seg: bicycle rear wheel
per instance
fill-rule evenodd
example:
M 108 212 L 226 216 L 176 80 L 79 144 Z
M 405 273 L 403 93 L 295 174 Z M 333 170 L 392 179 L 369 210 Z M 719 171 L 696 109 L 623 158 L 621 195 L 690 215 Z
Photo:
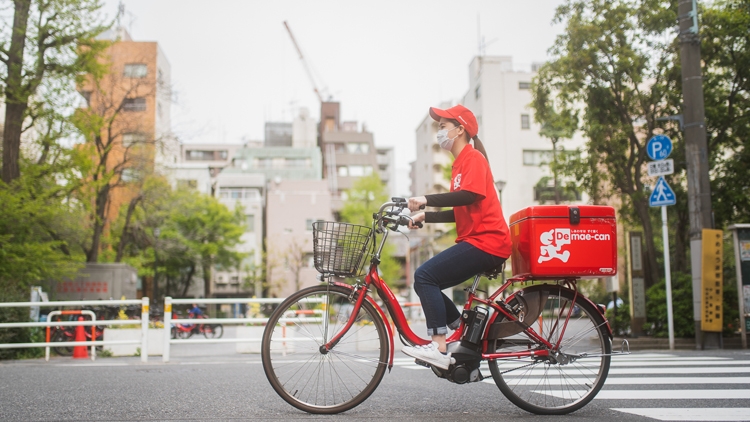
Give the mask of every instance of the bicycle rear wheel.
M 512 309 L 534 308 L 527 303 L 535 303 L 542 308 L 537 321 L 526 321 L 539 334 L 554 346 L 562 338 L 559 349 L 546 357 L 533 356 L 528 358 L 489 361 L 489 366 L 494 380 L 499 389 L 512 403 L 529 412 L 542 415 L 560 415 L 576 411 L 590 402 L 604 385 L 610 365 L 611 341 L 606 326 L 606 321 L 597 309 L 579 293 L 574 303 L 575 291 L 556 285 L 536 285 L 523 290 L 523 294 L 508 302 Z M 548 350 L 542 344 L 521 333 L 494 341 L 494 348 L 498 353 L 523 352 L 530 350 Z M 532 311 L 531 318 L 536 318 L 536 313 Z M 565 324 L 568 314 L 571 314 L 569 321 Z
M 219 324 L 208 324 L 203 327 L 203 332 L 204 336 L 208 339 L 221 338 L 223 334 L 223 325 Z
M 353 302 L 348 299 L 353 290 L 339 286 L 321 285 L 299 291 L 280 304 L 272 314 L 264 331 L 262 345 L 262 360 L 265 373 L 274 390 L 291 405 L 306 412 L 320 414 L 335 414 L 351 409 L 369 397 L 379 384 L 386 370 L 389 348 L 386 328 L 380 315 L 371 304 L 365 301 L 356 317 L 355 322 L 333 349 L 326 351 L 321 347 L 344 328 L 352 312 Z

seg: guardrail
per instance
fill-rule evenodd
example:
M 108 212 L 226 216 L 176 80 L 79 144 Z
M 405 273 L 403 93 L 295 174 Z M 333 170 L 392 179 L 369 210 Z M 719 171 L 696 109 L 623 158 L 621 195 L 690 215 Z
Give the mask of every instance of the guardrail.
M 145 297 L 141 300 L 98 300 L 76 301 L 36 302 L 0 302 L 0 308 L 17 307 L 61 307 L 84 306 L 106 306 L 141 305 L 141 340 L 128 340 L 108 341 L 104 340 L 88 341 L 58 342 L 28 343 L 12 343 L 0 344 L 0 349 L 7 348 L 19 348 L 77 346 L 89 346 L 135 344 L 141 344 L 141 362 L 148 362 L 148 338 L 147 333 L 149 322 L 149 298 Z M 134 320 L 94 320 L 90 321 L 62 321 L 28 322 L 0 323 L 0 328 L 45 327 L 76 326 L 119 325 L 132 325 Z
M 174 299 L 166 296 L 164 310 L 164 341 L 162 358 L 163 362 L 169 362 L 170 358 L 170 344 L 222 343 L 260 342 L 261 338 L 206 339 L 171 339 L 171 328 L 172 324 L 234 324 L 238 325 L 250 323 L 267 323 L 268 318 L 206 318 L 196 319 L 184 318 L 172 319 L 172 304 L 191 304 L 195 303 L 208 304 L 248 304 L 252 303 L 263 304 L 278 304 L 284 301 L 286 298 L 215 298 L 197 299 L 193 298 L 181 299 Z

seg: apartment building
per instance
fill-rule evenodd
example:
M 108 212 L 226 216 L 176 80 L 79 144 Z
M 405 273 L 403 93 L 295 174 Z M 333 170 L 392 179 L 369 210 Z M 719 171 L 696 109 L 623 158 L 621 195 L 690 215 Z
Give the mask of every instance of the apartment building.
M 550 180 L 551 172 L 545 164 L 551 160 L 552 152 L 552 145 L 550 140 L 539 135 L 540 125 L 534 122 L 533 110 L 528 106 L 532 101 L 531 82 L 535 74 L 535 66 L 523 70 L 514 68 L 512 58 L 507 56 L 483 56 L 474 58 L 469 67 L 469 89 L 460 102 L 475 113 L 479 126 L 478 135 L 485 145 L 497 187 L 501 189 L 501 199 L 505 216 L 509 219 L 511 214 L 525 207 L 542 203 L 543 199 L 539 194 L 550 188 L 549 183 L 540 187 L 542 179 Z M 570 151 L 583 145 L 585 141 L 579 133 L 573 139 L 561 141 L 559 145 Z M 577 200 L 585 199 L 578 193 Z
M 345 122 L 340 122 L 340 104 L 336 102 L 324 102 L 321 106 L 321 115 L 319 139 L 324 158 L 324 177 L 329 181 L 329 189 L 332 193 L 333 199 L 332 205 L 335 212 L 340 211 L 346 198 L 346 190 L 351 189 L 357 179 L 374 174 L 380 174 L 378 160 L 378 152 L 375 146 L 373 134 L 367 131 L 363 124 L 360 129 L 358 122 L 351 121 Z M 382 173 L 387 177 L 392 177 L 389 171 Z
M 261 288 L 259 284 L 248 283 L 249 280 L 254 280 L 262 269 L 264 212 L 266 181 L 266 176 L 260 173 L 221 172 L 215 179 L 215 190 L 217 199 L 231 210 L 235 210 L 240 206 L 244 211 L 246 229 L 242 236 L 239 244 L 235 247 L 236 251 L 247 255 L 238 268 L 227 268 L 215 267 L 212 273 L 212 284 L 210 290 L 210 297 L 246 297 L 251 293 L 260 296 Z
M 278 179 L 269 181 L 267 194 L 266 217 L 267 282 L 271 296 L 285 297 L 298 290 L 318 283 L 316 277 L 317 273 L 313 264 L 313 251 L 312 224 L 316 221 L 331 221 L 333 217 L 331 207 L 331 195 L 326 181 L 321 179 L 309 180 Z
M 117 218 L 121 205 L 128 203 L 138 190 L 137 183 L 143 174 L 168 164 L 178 162 L 178 143 L 171 133 L 171 88 L 171 68 L 166 56 L 157 43 L 134 41 L 126 30 L 121 27 L 103 33 L 99 38 L 114 41 L 105 53 L 109 70 L 97 84 L 91 78 L 79 85 L 78 89 L 85 100 L 89 112 L 112 124 L 101 133 L 102 144 L 112 146 L 106 164 L 109 169 L 124 164 L 126 168 L 121 177 L 123 184 L 113 188 L 106 214 L 106 227 Z

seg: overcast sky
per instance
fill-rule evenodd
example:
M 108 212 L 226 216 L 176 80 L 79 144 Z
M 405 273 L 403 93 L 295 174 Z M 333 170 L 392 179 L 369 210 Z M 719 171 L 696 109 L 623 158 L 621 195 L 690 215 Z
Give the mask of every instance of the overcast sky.
M 299 107 L 307 107 L 315 118 L 319 117 L 319 103 L 283 23 L 287 21 L 317 79 L 318 87 L 341 102 L 342 120 L 357 120 L 374 134 L 376 146 L 394 146 L 400 193 L 408 193 L 408 166 L 415 158 L 415 131 L 430 107 L 462 97 L 468 88 L 468 64 L 478 53 L 479 28 L 487 44 L 486 55 L 512 55 L 515 67 L 529 69 L 532 62 L 545 61 L 548 49 L 563 26 L 551 24 L 555 9 L 564 0 L 459 0 L 297 1 L 275 0 L 124 0 L 127 15 L 121 20 L 135 41 L 157 41 L 170 62 L 176 101 L 172 108 L 173 130 L 184 143 L 240 143 L 242 139 L 263 140 L 265 121 L 291 121 Z M 115 17 L 119 0 L 105 0 L 105 14 Z

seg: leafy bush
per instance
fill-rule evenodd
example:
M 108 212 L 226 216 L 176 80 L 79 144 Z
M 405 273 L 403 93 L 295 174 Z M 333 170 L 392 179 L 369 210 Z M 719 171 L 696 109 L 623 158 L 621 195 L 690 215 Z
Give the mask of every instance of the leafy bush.
M 624 336 L 630 333 L 630 323 L 631 325 L 630 313 L 628 304 L 623 304 L 619 306 L 618 305 L 616 319 L 614 317 L 614 309 L 607 309 L 605 313 L 606 318 L 607 318 L 615 336 Z
M 24 327 L 22 328 L 12 328 L 0 329 L 0 343 L 21 343 L 44 342 L 44 330 L 36 327 Z M 0 349 L 0 359 L 13 359 L 36 358 L 44 355 L 44 348 L 20 348 L 18 349 Z M 0 321 L 7 322 L 29 322 L 29 312 L 28 308 L 0 308 Z
M 693 313 L 692 278 L 690 274 L 675 272 L 671 280 L 672 288 L 672 298 L 674 329 L 675 338 L 689 338 L 695 336 Z M 645 334 L 656 337 L 668 337 L 668 327 L 666 293 L 666 280 L 661 280 L 646 291 L 647 323 L 643 326 Z

